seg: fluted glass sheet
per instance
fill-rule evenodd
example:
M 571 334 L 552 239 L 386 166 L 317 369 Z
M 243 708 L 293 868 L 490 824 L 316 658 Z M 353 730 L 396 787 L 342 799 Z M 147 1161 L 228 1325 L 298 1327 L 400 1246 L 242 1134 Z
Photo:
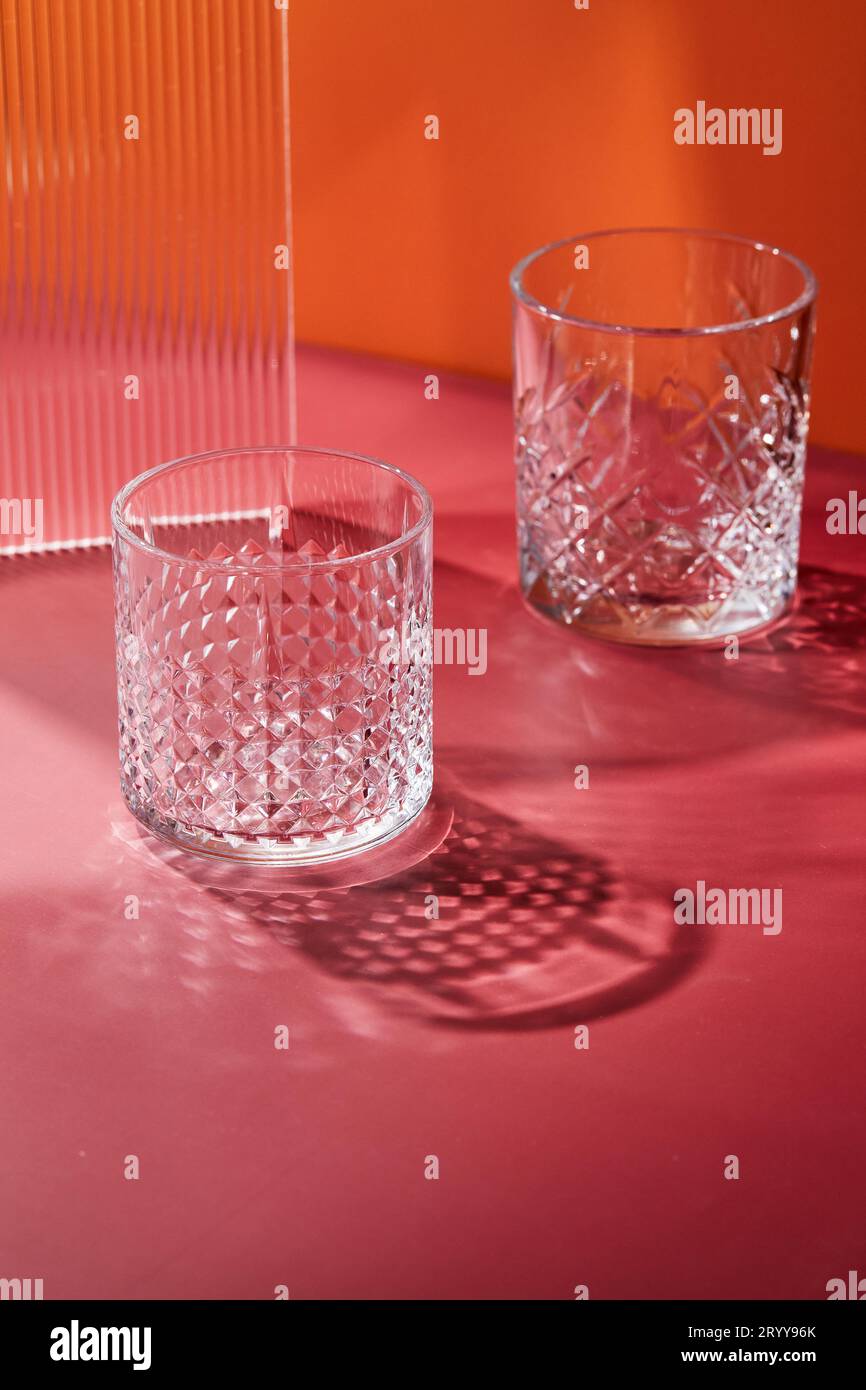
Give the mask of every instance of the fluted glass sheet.
M 5 196 L 0 213 L 0 553 L 107 539 L 111 496 L 125 480 L 162 461 L 195 451 L 269 442 L 290 443 L 295 438 L 292 322 L 287 11 L 266 0 L 0 0 L 0 138 L 5 155 Z

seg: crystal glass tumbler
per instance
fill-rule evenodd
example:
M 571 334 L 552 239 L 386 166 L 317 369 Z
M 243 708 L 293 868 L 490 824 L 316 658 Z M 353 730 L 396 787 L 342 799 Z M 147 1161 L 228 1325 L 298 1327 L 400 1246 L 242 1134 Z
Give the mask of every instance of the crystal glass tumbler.
M 280 447 L 203 454 L 162 465 L 130 482 L 116 497 L 112 508 L 122 792 L 131 812 L 153 831 L 180 847 L 229 858 L 286 864 L 322 863 L 378 845 L 403 830 L 424 807 L 432 788 L 431 703 L 431 502 L 425 490 L 405 473 L 372 459 L 317 449 Z
M 550 245 L 520 261 L 510 277 L 513 294 L 518 542 L 522 590 L 530 603 L 550 617 L 590 633 L 632 643 L 673 644 L 723 640 L 773 623 L 789 606 L 795 593 L 808 414 L 816 282 L 809 268 L 790 254 L 743 238 L 703 231 L 638 229 L 598 232 Z

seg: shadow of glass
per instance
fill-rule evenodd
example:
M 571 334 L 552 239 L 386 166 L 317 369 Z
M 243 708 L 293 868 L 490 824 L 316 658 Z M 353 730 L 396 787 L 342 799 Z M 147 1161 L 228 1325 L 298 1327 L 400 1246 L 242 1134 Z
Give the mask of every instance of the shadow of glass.
M 802 701 L 860 720 L 866 711 L 866 578 L 813 566 L 803 566 L 800 571 L 797 604 L 789 619 L 766 635 L 740 647 L 741 671 L 756 694 L 770 681 L 774 696 Z
M 288 884 L 282 872 L 216 863 L 174 850 L 141 831 L 156 855 L 292 949 L 302 952 L 327 973 L 376 991 L 380 1003 L 445 1025 L 526 1030 L 582 1022 L 640 1004 L 662 994 L 697 964 L 706 947 L 705 933 L 674 928 L 671 905 L 619 875 L 610 862 L 597 855 L 577 853 L 458 792 L 447 798 L 454 819 L 440 843 L 418 861 L 372 879 L 337 888 L 315 883 L 302 890 L 297 876 Z

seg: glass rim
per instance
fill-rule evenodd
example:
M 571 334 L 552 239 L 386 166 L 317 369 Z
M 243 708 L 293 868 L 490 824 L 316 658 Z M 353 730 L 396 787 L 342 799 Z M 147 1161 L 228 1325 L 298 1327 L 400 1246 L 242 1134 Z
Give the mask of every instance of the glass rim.
M 335 448 L 301 445 L 248 445 L 185 455 L 163 462 L 129 480 L 114 496 L 111 506 L 111 522 L 114 536 L 165 563 L 188 565 L 222 574 L 270 574 L 307 569 L 333 570 L 368 562 L 392 554 L 410 544 L 431 526 L 433 513 L 432 499 L 425 486 L 404 470 L 375 457 Z M 145 540 L 134 532 L 122 517 L 123 509 L 136 491 L 161 475 L 197 464 L 236 457 L 263 454 L 298 454 L 357 462 L 388 473 L 400 479 L 421 502 L 421 515 L 415 523 L 397 537 L 370 549 L 335 558 L 319 557 L 293 557 L 292 564 L 227 563 L 220 560 L 182 556 Z M 191 517 L 189 521 L 201 521 L 206 518 Z
M 601 332 L 623 335 L 662 338 L 698 337 L 747 331 L 778 322 L 799 312 L 814 301 L 818 292 L 818 282 L 814 273 L 806 263 L 794 254 L 779 247 L 753 238 L 711 229 L 668 226 L 643 226 L 610 228 L 581 234 L 549 243 L 529 253 L 516 264 L 509 275 L 509 285 L 515 300 L 533 312 L 553 321 Z M 781 257 L 798 270 L 804 281 L 803 290 L 792 302 L 773 312 L 726 324 L 711 324 L 692 327 L 636 326 L 589 319 L 564 312 L 542 303 L 529 293 L 523 282 L 523 277 L 528 268 L 545 255 L 576 243 L 584 243 L 610 236 L 640 236 L 649 234 L 663 234 L 710 239 L 748 247 L 753 250 Z

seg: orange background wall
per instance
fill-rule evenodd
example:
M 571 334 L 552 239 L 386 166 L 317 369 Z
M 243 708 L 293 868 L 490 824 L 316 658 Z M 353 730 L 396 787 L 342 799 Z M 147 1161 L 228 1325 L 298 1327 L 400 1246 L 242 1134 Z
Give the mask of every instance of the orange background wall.
M 502 378 L 510 373 L 509 269 L 521 255 L 549 240 L 607 226 L 653 224 L 710 226 L 778 243 L 809 261 L 821 281 L 811 437 L 826 444 L 866 451 L 864 320 L 866 313 L 866 5 L 863 0 L 590 0 L 589 11 L 575 11 L 573 0 L 290 0 L 297 330 L 301 339 Z M 773 159 L 756 147 L 678 147 L 673 141 L 674 109 L 707 105 L 783 108 L 783 151 Z M 424 116 L 440 117 L 440 141 L 424 139 Z

